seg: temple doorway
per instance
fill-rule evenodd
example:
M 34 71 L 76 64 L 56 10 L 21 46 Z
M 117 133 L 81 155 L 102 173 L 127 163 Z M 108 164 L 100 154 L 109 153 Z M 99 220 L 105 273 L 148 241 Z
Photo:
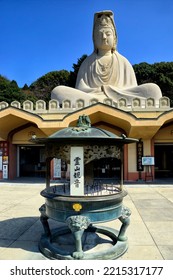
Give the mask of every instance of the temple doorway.
M 25 146 L 19 146 L 19 177 L 45 177 L 46 168 L 45 161 L 45 150 L 43 146 L 35 146 L 27 145 Z
M 154 149 L 155 149 L 154 154 L 155 152 L 155 178 L 173 178 L 173 144 L 171 143 L 156 143 Z
M 114 179 L 119 180 L 120 178 L 120 172 L 121 162 L 119 159 L 113 158 L 102 158 L 98 160 L 94 160 L 93 162 L 94 178 L 97 179 Z

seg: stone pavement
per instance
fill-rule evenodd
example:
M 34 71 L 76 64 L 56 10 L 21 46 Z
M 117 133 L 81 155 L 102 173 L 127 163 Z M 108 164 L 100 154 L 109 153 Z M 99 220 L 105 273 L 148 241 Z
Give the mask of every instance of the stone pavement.
M 123 260 L 173 260 L 173 184 L 166 181 L 166 184 L 159 183 L 136 184 L 138 183 L 124 184 L 128 194 L 124 199 L 124 205 L 130 208 L 132 212 L 131 219 L 131 224 L 127 230 L 127 234 L 129 242 L 129 250 L 120 258 Z M 42 225 L 39 220 L 39 208 L 44 202 L 44 198 L 40 196 L 40 191 L 45 188 L 44 182 L 36 181 L 32 181 L 0 182 L 0 260 L 43 260 L 47 259 L 38 251 L 38 242 L 43 231 Z M 120 225 L 119 221 L 113 221 L 103 224 L 119 230 Z M 50 220 L 51 227 L 57 227 L 58 223 Z

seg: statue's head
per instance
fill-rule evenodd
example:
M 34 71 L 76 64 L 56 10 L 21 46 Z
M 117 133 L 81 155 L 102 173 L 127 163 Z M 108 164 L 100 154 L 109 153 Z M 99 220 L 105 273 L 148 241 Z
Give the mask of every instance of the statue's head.
M 98 47 L 99 41 L 98 43 L 99 37 L 99 33 L 101 30 L 105 30 L 108 32 L 112 33 L 112 41 L 109 42 L 112 44 L 112 49 L 111 47 L 112 52 L 116 49 L 117 45 L 117 36 L 116 29 L 113 17 L 113 12 L 111 11 L 101 11 L 103 12 L 99 12 L 95 13 L 94 17 L 93 34 L 94 51 L 96 52 L 98 51 Z

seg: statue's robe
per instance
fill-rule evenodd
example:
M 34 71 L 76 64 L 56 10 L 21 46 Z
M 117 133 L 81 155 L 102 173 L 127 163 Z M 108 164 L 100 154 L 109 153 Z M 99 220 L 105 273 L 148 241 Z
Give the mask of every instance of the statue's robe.
M 107 70 L 103 70 L 104 66 L 99 61 L 96 53 L 94 52 L 84 60 L 80 67 L 77 78 L 75 89 L 70 87 L 60 86 L 54 88 L 51 94 L 51 99 L 57 99 L 60 103 L 66 99 L 71 100 L 73 105 L 77 100 L 81 99 L 85 100 L 87 106 L 87 104 L 91 99 L 95 98 L 102 103 L 106 98 L 111 98 L 116 104 L 120 98 L 126 98 L 128 105 L 136 97 L 145 100 L 150 97 L 154 98 L 155 100 L 159 100 L 162 96 L 161 90 L 156 84 L 152 83 L 148 83 L 140 85 L 137 84 L 136 77 L 132 66 L 128 60 L 123 56 L 116 51 L 112 55 L 112 59 L 109 63 Z

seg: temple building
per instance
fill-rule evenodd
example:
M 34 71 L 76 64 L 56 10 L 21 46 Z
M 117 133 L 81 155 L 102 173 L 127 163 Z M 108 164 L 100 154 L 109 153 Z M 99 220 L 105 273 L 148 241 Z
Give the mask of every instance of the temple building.
M 154 99 L 149 98 L 144 102 L 137 98 L 133 99 L 131 104 L 127 106 L 126 98 L 121 98 L 115 105 L 112 99 L 105 99 L 103 103 L 99 102 L 95 99 L 91 99 L 89 106 L 85 106 L 85 100 L 77 100 L 75 107 L 71 105 L 70 100 L 64 100 L 61 107 L 57 100 L 50 100 L 47 109 L 46 104 L 43 100 L 37 101 L 35 105 L 30 101 L 26 101 L 22 104 L 16 101 L 9 104 L 5 102 L 0 102 L 0 179 L 14 179 L 18 177 L 45 177 L 45 157 L 44 146 L 34 144 L 29 140 L 33 137 L 47 137 L 60 129 L 75 125 L 80 115 L 85 115 L 89 116 L 92 126 L 105 129 L 118 135 L 124 134 L 128 137 L 140 139 L 139 143 L 134 143 L 124 147 L 124 181 L 135 181 L 140 179 L 147 180 L 152 180 L 159 178 L 165 178 L 173 177 L 173 110 L 170 106 L 170 100 L 166 97 L 161 97 L 157 104 Z M 120 162 L 108 157 L 99 160 L 94 163 L 94 174 L 95 178 L 105 178 L 112 179 L 116 177 L 120 168 Z M 52 179 L 68 178 L 68 165 L 60 159 L 54 159 L 52 162 Z M 142 162 L 148 158 L 149 164 Z

